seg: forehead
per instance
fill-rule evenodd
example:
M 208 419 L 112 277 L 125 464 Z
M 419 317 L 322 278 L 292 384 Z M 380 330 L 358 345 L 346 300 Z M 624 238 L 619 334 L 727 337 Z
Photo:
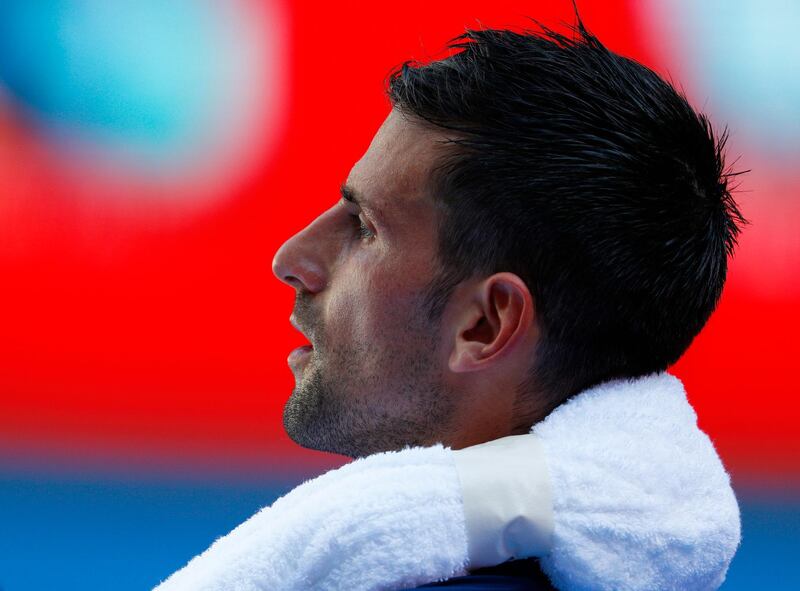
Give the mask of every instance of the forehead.
M 350 171 L 347 183 L 361 194 L 365 200 L 388 215 L 402 207 L 421 205 L 424 200 L 427 180 L 433 166 L 446 147 L 439 142 L 447 137 L 444 132 L 430 129 L 408 119 L 393 108 L 374 136 L 366 152 Z

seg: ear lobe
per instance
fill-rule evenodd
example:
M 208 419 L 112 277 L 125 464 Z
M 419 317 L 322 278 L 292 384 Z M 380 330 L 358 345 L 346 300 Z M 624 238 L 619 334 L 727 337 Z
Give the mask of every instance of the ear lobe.
M 533 321 L 533 306 L 532 297 L 525 283 L 516 275 L 509 273 L 499 273 L 489 277 L 475 287 L 475 292 L 469 303 L 469 308 L 462 314 L 457 327 L 455 344 L 449 360 L 450 370 L 457 373 L 476 371 L 488 368 L 518 349 Z

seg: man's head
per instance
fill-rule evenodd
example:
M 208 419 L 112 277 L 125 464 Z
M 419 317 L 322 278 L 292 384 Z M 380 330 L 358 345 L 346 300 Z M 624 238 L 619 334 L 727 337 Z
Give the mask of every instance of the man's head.
M 294 319 L 314 347 L 291 359 L 297 385 L 283 412 L 288 435 L 303 446 L 357 457 L 410 444 L 442 442 L 457 448 L 524 431 L 577 391 L 610 378 L 638 376 L 667 368 L 682 355 L 717 305 L 742 218 L 729 193 L 722 152 L 726 136 L 716 139 L 705 117 L 694 112 L 683 97 L 646 67 L 607 51 L 579 22 L 577 40 L 552 32 L 468 31 L 450 46 L 464 50 L 444 60 L 413 68 L 407 62 L 391 74 L 387 90 L 393 109 L 343 186 L 343 199 L 282 246 L 272 265 L 277 276 L 298 290 Z

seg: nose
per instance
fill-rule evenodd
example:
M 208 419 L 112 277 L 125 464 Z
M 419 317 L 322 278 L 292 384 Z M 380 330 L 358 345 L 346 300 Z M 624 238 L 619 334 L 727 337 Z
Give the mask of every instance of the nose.
M 314 229 L 320 218 L 287 240 L 277 251 L 272 262 L 272 271 L 277 278 L 288 285 L 300 291 L 306 291 L 316 293 L 323 290 L 327 281 L 324 264 L 319 256 L 322 246 L 319 242 L 319 235 L 315 240 Z

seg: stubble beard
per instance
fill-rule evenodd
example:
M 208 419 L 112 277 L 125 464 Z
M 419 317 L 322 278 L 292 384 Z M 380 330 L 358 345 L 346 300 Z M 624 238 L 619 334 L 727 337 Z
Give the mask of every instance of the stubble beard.
M 337 346 L 334 350 L 323 346 L 315 349 L 284 408 L 283 425 L 290 438 L 303 447 L 357 458 L 384 451 L 399 450 L 407 446 L 430 445 L 443 440 L 452 422 L 455 400 L 442 384 L 441 371 L 437 366 L 431 326 L 423 331 L 416 329 L 393 341 L 396 345 L 379 351 L 367 346 Z

